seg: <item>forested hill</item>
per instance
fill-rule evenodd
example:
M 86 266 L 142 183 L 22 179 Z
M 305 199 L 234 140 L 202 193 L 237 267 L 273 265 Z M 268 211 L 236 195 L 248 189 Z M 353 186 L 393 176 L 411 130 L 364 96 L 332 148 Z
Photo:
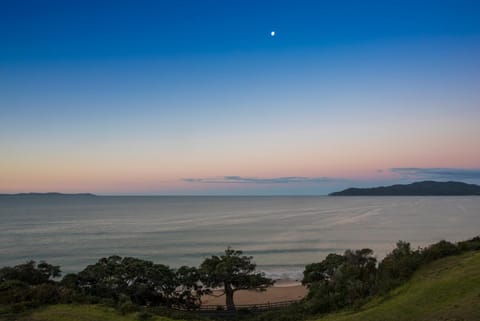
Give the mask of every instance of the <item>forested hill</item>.
M 27 193 L 7 194 L 0 194 L 0 197 L 52 197 L 73 197 L 80 196 L 84 197 L 86 196 L 91 197 L 97 195 L 90 193 L 78 193 L 70 194 L 54 192 L 41 193 L 31 192 L 32 193 Z
M 349 188 L 342 191 L 331 193 L 330 196 L 436 196 L 473 195 L 480 195 L 480 186 L 478 185 L 452 181 L 448 182 L 426 181 L 422 181 L 404 185 L 396 184 L 398 185 L 385 186 L 370 188 Z

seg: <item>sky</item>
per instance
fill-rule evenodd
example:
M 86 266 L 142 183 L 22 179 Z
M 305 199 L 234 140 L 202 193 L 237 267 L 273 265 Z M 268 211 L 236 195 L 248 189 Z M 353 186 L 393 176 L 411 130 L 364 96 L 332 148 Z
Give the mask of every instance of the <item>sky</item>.
M 374 186 L 428 179 L 480 182 L 480 1 L 229 1 L 225 0 L 98 1 L 0 1 L 0 193 L 56 191 L 127 195 L 320 195 L 351 186 Z

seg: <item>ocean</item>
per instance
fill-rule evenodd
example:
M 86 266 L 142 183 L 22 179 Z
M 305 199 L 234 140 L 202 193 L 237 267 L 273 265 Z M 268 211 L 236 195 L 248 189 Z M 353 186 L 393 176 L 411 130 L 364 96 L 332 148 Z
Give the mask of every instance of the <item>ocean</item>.
M 258 268 L 271 277 L 299 279 L 306 264 L 321 261 L 329 252 L 341 253 L 347 249 L 372 248 L 379 259 L 394 248 L 398 240 L 408 241 L 415 247 L 429 244 L 443 239 L 457 241 L 480 235 L 480 197 L 302 197 L 234 197 L 98 196 L 94 197 L 2 196 L 0 200 L 0 266 L 14 265 L 30 260 L 45 260 L 51 264 L 60 265 L 64 273 L 77 272 L 102 257 L 113 255 L 132 256 L 176 267 L 183 265 L 198 266 L 205 257 L 219 254 L 228 246 L 245 251 L 245 255 L 253 256 Z

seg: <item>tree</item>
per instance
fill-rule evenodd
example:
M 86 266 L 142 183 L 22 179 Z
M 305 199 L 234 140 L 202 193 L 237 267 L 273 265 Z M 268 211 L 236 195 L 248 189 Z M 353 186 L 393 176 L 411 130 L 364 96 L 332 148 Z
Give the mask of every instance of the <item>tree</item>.
M 167 266 L 160 264 L 154 264 L 153 262 L 130 257 L 122 258 L 118 256 L 112 256 L 100 259 L 96 264 L 87 266 L 84 270 L 77 274 L 77 278 L 71 277 L 64 283 L 75 283 L 80 290 L 92 296 L 112 299 L 117 302 L 123 297 L 128 297 L 133 303 L 141 305 L 171 305 L 177 303 L 176 290 L 178 284 L 175 272 Z
M 0 304 L 13 304 L 20 303 L 31 306 L 43 304 L 55 303 L 59 302 L 61 298 L 58 286 L 54 279 L 61 275 L 60 267 L 49 264 L 43 261 L 37 264 L 35 261 L 30 261 L 13 267 L 4 267 L 0 269 Z
M 37 285 L 52 282 L 53 279 L 58 277 L 62 274 L 59 266 L 54 266 L 43 261 L 37 264 L 33 260 L 27 262 L 23 264 L 17 265 L 13 267 L 5 267 L 0 269 L 0 283 L 9 280 L 18 280 L 30 285 Z
M 198 308 L 201 304 L 201 297 L 206 294 L 211 294 L 211 290 L 205 287 L 203 283 L 200 280 L 200 271 L 195 267 L 183 266 L 176 270 L 176 278 L 178 285 L 176 291 L 179 303 L 185 308 L 189 309 L 194 308 Z
M 433 244 L 423 249 L 421 252 L 423 259 L 423 263 L 427 263 L 441 258 L 457 254 L 459 253 L 459 248 L 454 244 L 447 241 L 443 240 Z
M 385 292 L 403 283 L 411 276 L 421 263 L 421 255 L 419 251 L 411 249 L 410 243 L 403 241 L 398 241 L 394 250 L 390 253 L 386 255 L 379 265 L 378 270 L 378 287 L 381 292 Z
M 312 283 L 323 281 L 327 281 L 333 278 L 335 272 L 346 260 L 345 256 L 337 254 L 331 253 L 322 261 L 318 263 L 313 263 L 309 264 L 305 267 L 304 276 L 302 284 L 310 286 Z
M 374 294 L 377 271 L 376 266 L 376 260 L 371 249 L 362 249 L 354 251 L 350 250 L 345 251 L 344 255 L 330 254 L 321 262 L 307 265 L 304 273 L 304 277 L 302 283 L 308 285 L 309 289 L 307 308 L 315 313 L 321 313 L 339 309 L 357 303 L 366 298 Z
M 256 264 L 252 262 L 253 257 L 249 256 L 242 256 L 243 252 L 229 247 L 225 251 L 225 255 L 217 256 L 213 256 L 204 260 L 200 267 L 200 274 L 202 283 L 209 287 L 223 287 L 223 293 L 226 297 L 226 305 L 228 310 L 235 310 L 235 306 L 233 297 L 235 292 L 241 289 L 262 291 L 275 283 L 270 279 L 265 277 L 263 273 L 256 272 Z

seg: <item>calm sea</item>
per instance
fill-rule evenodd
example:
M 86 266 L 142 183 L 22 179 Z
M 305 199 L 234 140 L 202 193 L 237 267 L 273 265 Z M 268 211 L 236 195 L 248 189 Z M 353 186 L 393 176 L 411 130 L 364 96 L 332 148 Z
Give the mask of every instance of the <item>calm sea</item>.
M 60 265 L 65 273 L 78 271 L 100 258 L 114 254 L 142 258 L 176 267 L 183 265 L 197 265 L 207 256 L 218 254 L 228 246 L 243 250 L 248 255 L 252 255 L 260 268 L 272 277 L 282 277 L 299 278 L 305 264 L 321 260 L 329 253 L 365 247 L 372 248 L 379 258 L 392 250 L 397 240 L 406 240 L 419 247 L 442 239 L 454 241 L 466 239 L 480 234 L 480 197 L 138 197 L 134 196 L 122 197 L 99 196 L 95 197 L 0 197 L 0 266 L 18 264 L 30 259 L 41 260 Z

